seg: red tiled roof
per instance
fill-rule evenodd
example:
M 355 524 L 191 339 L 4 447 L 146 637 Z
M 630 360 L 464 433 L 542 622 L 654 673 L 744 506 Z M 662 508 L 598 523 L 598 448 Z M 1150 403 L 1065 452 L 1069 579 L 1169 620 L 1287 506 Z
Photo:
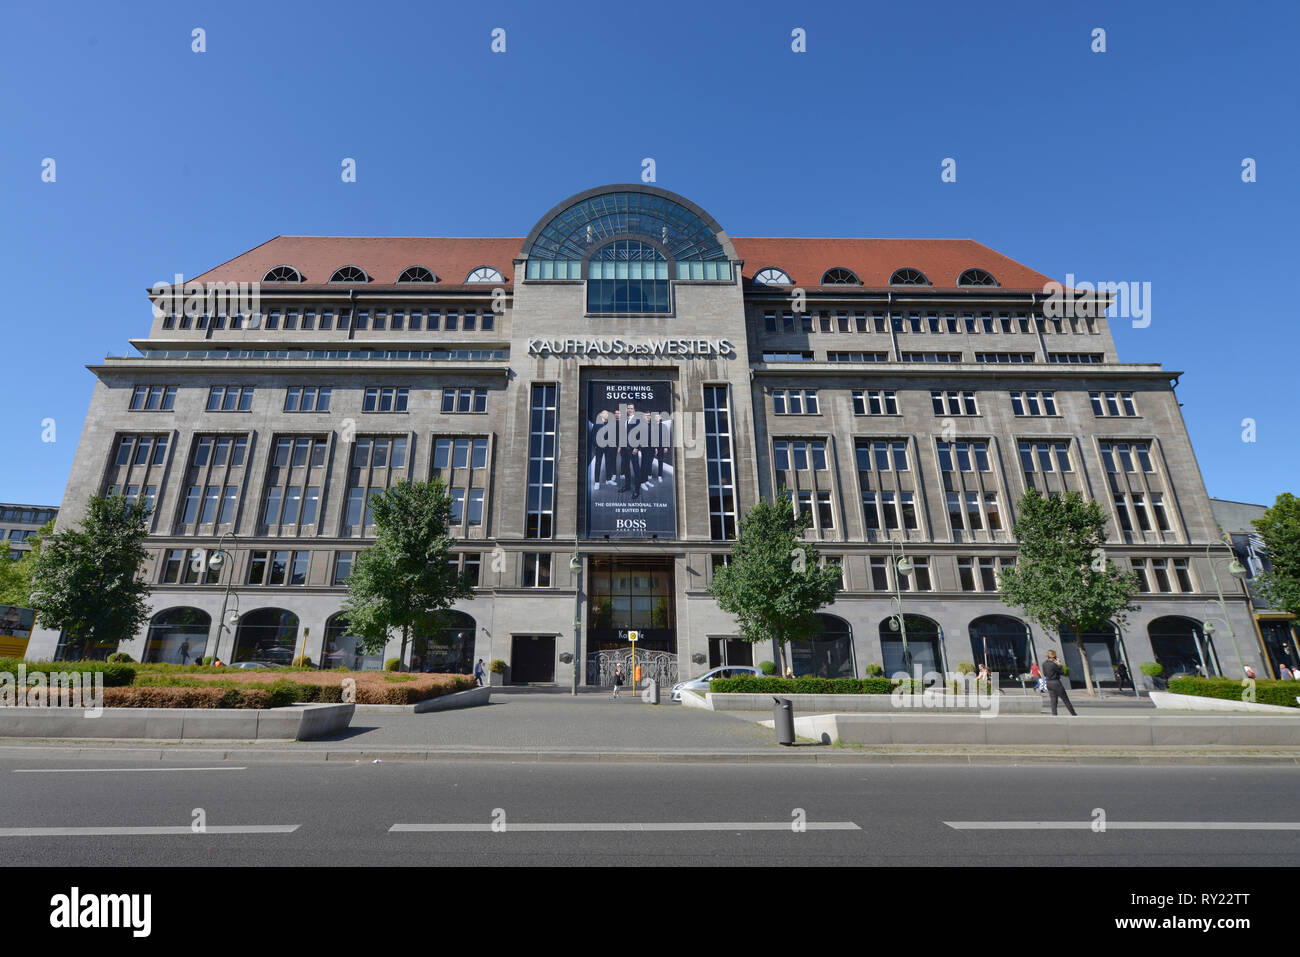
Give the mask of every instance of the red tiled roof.
M 909 267 L 923 272 L 936 289 L 956 289 L 958 276 L 967 268 L 978 267 L 990 271 L 1003 289 L 1041 291 L 1050 278 L 972 240 L 932 239 L 800 238 L 732 238 L 737 254 L 745 261 L 744 278 L 749 282 L 760 268 L 779 267 L 800 287 L 818 287 L 823 273 L 836 266 L 852 270 L 867 288 L 888 289 L 890 275 L 899 268 Z M 370 286 L 391 286 L 403 270 L 412 265 L 426 266 L 438 277 L 440 287 L 463 285 L 469 272 L 487 264 L 501 270 L 509 285 L 513 278 L 513 259 L 521 253 L 523 238 L 403 238 L 278 236 L 200 275 L 195 281 L 257 281 L 274 266 L 291 265 L 301 273 L 305 285 L 326 284 L 335 270 L 348 264 L 363 268 L 371 278 Z
M 777 266 L 787 273 L 795 285 L 803 287 L 818 286 L 824 273 L 829 269 L 840 267 L 852 270 L 867 288 L 887 288 L 894 270 L 911 267 L 925 274 L 934 289 L 956 289 L 959 275 L 968 268 L 977 267 L 990 272 L 1004 289 L 1041 291 L 1050 278 L 972 240 L 945 239 L 781 238 L 732 238 L 737 254 L 745 261 L 744 276 L 748 282 L 760 269 Z
M 492 266 L 501 271 L 509 284 L 513 277 L 513 259 L 518 255 L 524 240 L 519 238 L 426 238 L 278 236 L 194 278 L 201 282 L 260 281 L 267 271 L 278 265 L 291 265 L 299 271 L 305 285 L 325 284 L 339 267 L 353 265 L 365 270 L 371 281 L 368 286 L 392 285 L 407 266 L 422 265 L 433 271 L 440 287 L 463 285 L 470 272 L 480 266 Z

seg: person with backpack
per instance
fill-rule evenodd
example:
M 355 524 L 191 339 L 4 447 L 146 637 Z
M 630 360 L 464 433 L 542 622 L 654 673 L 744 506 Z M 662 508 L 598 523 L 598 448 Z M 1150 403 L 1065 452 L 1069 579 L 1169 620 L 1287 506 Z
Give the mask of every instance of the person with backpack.
M 1064 669 L 1058 660 L 1056 650 L 1047 650 L 1047 660 L 1042 669 L 1046 687 L 1050 698 L 1053 717 L 1058 714 L 1058 700 L 1063 701 L 1071 716 L 1077 716 L 1061 680 L 1064 673 Z

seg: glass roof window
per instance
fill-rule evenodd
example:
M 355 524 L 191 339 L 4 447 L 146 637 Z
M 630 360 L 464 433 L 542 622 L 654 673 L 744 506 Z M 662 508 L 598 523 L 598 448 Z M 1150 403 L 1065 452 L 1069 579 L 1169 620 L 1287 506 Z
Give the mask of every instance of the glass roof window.
M 588 263 L 587 304 L 589 313 L 606 314 L 668 313 L 671 309 L 669 289 L 669 264 L 663 253 L 652 245 L 635 240 L 621 240 L 609 243 L 593 253 Z

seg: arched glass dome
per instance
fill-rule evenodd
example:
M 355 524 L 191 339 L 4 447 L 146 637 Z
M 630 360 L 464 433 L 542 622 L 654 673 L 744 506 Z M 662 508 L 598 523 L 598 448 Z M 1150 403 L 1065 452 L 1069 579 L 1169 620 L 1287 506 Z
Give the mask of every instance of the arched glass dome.
M 679 280 L 730 281 L 734 247 L 720 226 L 698 207 L 683 198 L 657 188 L 632 184 L 595 189 L 575 196 L 554 208 L 542 219 L 525 241 L 523 253 L 528 258 L 527 279 L 584 279 L 584 266 L 595 252 L 615 240 L 636 241 L 656 248 L 669 266 L 669 276 Z

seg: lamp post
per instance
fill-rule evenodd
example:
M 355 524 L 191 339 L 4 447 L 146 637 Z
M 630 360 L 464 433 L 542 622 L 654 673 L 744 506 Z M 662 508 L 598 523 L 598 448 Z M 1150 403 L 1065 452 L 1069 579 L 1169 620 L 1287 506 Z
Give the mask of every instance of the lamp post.
M 1215 582 L 1217 598 L 1215 602 L 1218 606 L 1227 625 L 1238 665 L 1242 669 L 1244 676 L 1245 663 L 1242 658 L 1233 626 L 1227 610 L 1217 570 L 1217 564 L 1211 554 L 1211 544 L 1207 544 L 1206 549 L 1207 559 Z M 1230 575 L 1239 580 L 1243 579 L 1246 574 L 1246 569 L 1237 559 L 1234 551 L 1233 557 L 1228 569 Z M 1230 539 L 1225 535 L 1220 539 L 1231 551 L 1232 547 Z M 1213 631 L 1208 622 L 1206 628 L 1208 634 L 1212 637 Z
M 579 674 L 582 664 L 580 643 L 581 623 L 581 576 L 583 561 L 575 542 L 575 552 L 570 561 L 569 566 L 573 574 L 575 591 L 573 631 L 574 643 L 574 659 L 571 694 L 575 696 L 578 694 Z
M 219 577 L 222 567 L 228 563 L 231 567 L 227 578 L 227 582 L 219 617 L 217 631 L 211 656 L 214 662 L 218 659 L 220 642 L 222 634 L 226 628 L 226 611 L 233 583 L 234 567 L 233 556 L 223 548 L 223 544 L 228 537 L 237 542 L 237 537 L 233 531 L 228 531 L 221 536 L 215 549 L 208 559 L 207 565 L 209 570 L 216 571 Z M 231 626 L 237 622 L 237 612 L 232 617 Z M 239 599 L 236 595 L 236 606 Z
M 907 639 L 906 624 L 902 605 L 900 576 L 910 576 L 914 569 L 913 564 L 906 556 L 901 542 L 891 541 L 891 556 L 893 551 L 893 545 L 897 544 L 900 557 L 895 562 L 895 594 L 897 610 L 896 621 L 903 647 L 903 670 L 910 675 L 912 667 L 912 661 Z

